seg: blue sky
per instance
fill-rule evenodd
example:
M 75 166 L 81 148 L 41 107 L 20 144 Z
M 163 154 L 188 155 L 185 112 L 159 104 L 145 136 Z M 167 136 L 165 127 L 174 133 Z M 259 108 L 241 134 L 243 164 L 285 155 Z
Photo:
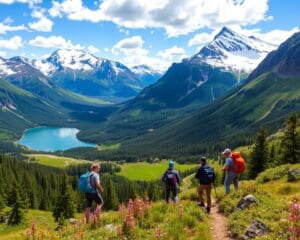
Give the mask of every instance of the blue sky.
M 97 56 L 119 61 L 127 65 L 147 64 L 157 68 L 165 68 L 172 63 L 194 54 L 218 32 L 222 26 L 227 26 L 242 34 L 249 35 L 254 35 L 266 41 L 278 44 L 286 39 L 294 32 L 299 31 L 300 17 L 298 13 L 300 6 L 299 0 L 197 0 L 106 0 L 56 0 L 52 1 L 32 0 L 0 0 L 0 55 L 6 58 L 19 55 L 31 58 L 43 58 L 59 48 L 74 48 L 88 51 Z

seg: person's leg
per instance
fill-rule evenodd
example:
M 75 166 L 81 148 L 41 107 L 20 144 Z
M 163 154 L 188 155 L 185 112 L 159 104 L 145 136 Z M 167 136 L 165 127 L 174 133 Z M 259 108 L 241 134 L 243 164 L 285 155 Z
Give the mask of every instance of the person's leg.
M 90 194 L 85 193 L 87 194 L 85 194 L 86 201 L 85 205 L 86 205 L 85 215 L 86 221 L 86 223 L 89 223 L 90 215 L 92 204 L 92 199 L 90 198 Z
M 178 201 L 177 190 L 177 186 L 175 185 L 176 186 L 172 186 L 172 194 L 174 203 L 177 203 Z
M 211 206 L 211 191 L 212 187 L 211 184 L 209 185 L 207 185 L 205 191 L 206 191 L 207 201 L 207 209 L 209 213 Z
M 97 218 L 98 218 L 104 203 L 103 199 L 100 193 L 95 193 L 95 199 L 94 199 L 97 204 L 95 209 L 94 212 L 94 217 Z
M 239 186 L 238 185 L 238 180 L 239 176 L 237 173 L 233 178 L 233 182 L 235 190 L 237 190 Z
M 86 224 L 87 223 L 89 223 L 90 215 L 91 208 L 89 207 L 87 207 L 85 211 Z
M 170 193 L 171 191 L 169 186 L 165 186 L 165 199 L 167 203 L 169 203 Z
M 229 194 L 230 192 L 230 185 L 232 181 L 232 172 L 228 172 L 225 179 L 224 184 L 226 194 Z
M 199 205 L 204 207 L 204 201 L 203 197 L 204 185 L 199 184 L 198 189 L 198 195 L 199 201 Z

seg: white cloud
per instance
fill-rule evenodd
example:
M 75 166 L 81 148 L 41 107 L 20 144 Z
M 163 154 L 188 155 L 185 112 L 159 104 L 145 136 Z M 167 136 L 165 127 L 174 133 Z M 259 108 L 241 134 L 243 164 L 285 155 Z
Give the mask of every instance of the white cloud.
M 7 56 L 7 52 L 3 51 L 0 51 L 0 57 L 6 57 Z
M 0 34 L 6 34 L 7 32 L 14 31 L 19 31 L 28 29 L 23 25 L 13 26 L 11 26 L 9 22 L 9 24 L 5 23 L 8 21 L 4 21 L 6 22 L 0 23 Z
M 119 53 L 130 54 L 141 54 L 145 55 L 148 54 L 148 51 L 142 48 L 144 43 L 143 38 L 142 40 L 141 36 L 134 36 L 132 37 L 123 39 L 113 46 L 112 51 L 115 55 L 118 55 Z
M 51 32 L 52 30 L 53 22 L 49 19 L 45 17 L 43 17 L 39 19 L 35 22 L 32 22 L 28 24 L 31 29 L 42 32 Z
M 187 57 L 185 50 L 185 49 L 177 47 L 178 46 L 173 46 L 173 47 L 166 49 L 157 53 L 157 56 L 166 60 L 170 62 L 176 62 L 180 61 L 184 58 Z
M 128 66 L 132 66 L 144 64 L 148 65 L 157 70 L 162 71 L 166 70 L 172 62 L 179 61 L 185 56 L 185 50 L 176 46 L 158 52 L 155 57 L 149 55 L 149 51 L 143 47 L 144 41 L 141 36 L 132 36 L 134 37 L 124 39 L 116 43 L 111 50 L 114 55 L 123 63 Z
M 31 6 L 36 5 L 34 4 L 38 4 L 42 2 L 42 0 L 0 0 L 0 4 L 3 3 L 1 4 L 6 4 L 21 3 L 26 3 L 30 5 Z
M 297 32 L 300 31 L 300 27 L 296 27 L 290 30 L 280 30 L 278 29 L 274 30 L 264 33 L 258 32 L 260 33 L 253 34 L 257 37 L 265 41 L 273 44 L 278 45 L 285 41 L 286 40 L 292 35 Z
M 196 34 L 193 38 L 189 40 L 188 46 L 201 45 L 202 45 L 212 40 L 213 38 L 212 39 L 212 34 L 204 33 L 198 33 L 200 34 Z
M 88 52 L 93 53 L 91 54 L 95 54 L 99 52 L 100 52 L 100 50 L 94 46 L 93 45 L 89 45 L 87 48 Z
M 37 37 L 29 41 L 29 44 L 33 46 L 44 48 L 69 49 L 76 49 L 80 50 L 85 49 L 79 44 L 74 44 L 69 40 L 67 40 L 60 36 L 52 36 L 48 37 L 38 36 Z
M 28 25 L 30 28 L 36 31 L 45 32 L 51 32 L 52 30 L 53 25 L 53 21 L 49 19 L 45 16 L 46 11 L 44 8 L 34 7 L 32 12 L 31 15 L 32 17 L 38 19 L 34 22 L 30 22 Z
M 184 0 L 153 0 L 149 1 L 131 0 L 105 0 L 100 3 L 98 9 L 92 10 L 85 6 L 82 0 L 65 0 L 61 2 L 53 1 L 52 7 L 49 11 L 50 15 L 54 17 L 61 17 L 65 16 L 70 19 L 79 21 L 84 20 L 94 22 L 109 21 L 113 22 L 119 26 L 127 28 L 163 28 L 169 37 L 176 36 L 189 33 L 201 28 L 206 27 L 214 29 L 221 26 L 238 24 L 242 26 L 251 25 L 264 20 L 271 20 L 266 14 L 268 7 L 268 0 L 245 0 L 241 1 L 233 0 Z
M 0 48 L 3 48 L 12 50 L 16 50 L 23 46 L 22 38 L 19 36 L 15 36 L 7 40 L 0 39 Z

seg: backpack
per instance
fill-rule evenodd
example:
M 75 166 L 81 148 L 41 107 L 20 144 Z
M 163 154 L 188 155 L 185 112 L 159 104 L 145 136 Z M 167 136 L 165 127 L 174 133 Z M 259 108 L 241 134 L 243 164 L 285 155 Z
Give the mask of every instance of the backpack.
M 165 181 L 167 185 L 176 185 L 177 182 L 176 173 L 171 170 L 167 170 L 165 174 Z
M 240 174 L 244 172 L 246 168 L 246 163 L 244 159 L 241 155 L 240 152 L 233 152 L 232 155 L 233 162 L 233 166 L 231 171 L 235 173 Z
M 204 169 L 203 170 L 201 175 L 198 175 L 197 173 L 196 177 L 200 180 L 200 183 L 205 184 L 210 184 L 214 182 L 215 178 L 215 173 L 213 168 L 208 165 L 206 165 L 200 168 Z
M 81 175 L 79 179 L 78 188 L 80 192 L 87 193 L 93 193 L 95 192 L 95 188 L 91 185 L 91 176 L 94 174 L 90 172 L 88 172 L 86 173 Z

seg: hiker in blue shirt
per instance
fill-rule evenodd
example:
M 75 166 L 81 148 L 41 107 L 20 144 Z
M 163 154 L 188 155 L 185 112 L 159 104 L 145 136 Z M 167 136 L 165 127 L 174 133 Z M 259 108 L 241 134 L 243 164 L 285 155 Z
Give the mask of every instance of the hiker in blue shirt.
M 170 195 L 172 191 L 172 195 L 174 203 L 177 203 L 178 201 L 178 196 L 177 198 L 178 190 L 178 186 L 180 182 L 180 179 L 178 171 L 174 169 L 174 162 L 172 161 L 169 162 L 169 167 L 165 172 L 162 177 L 162 180 L 165 184 L 165 199 L 168 204 L 170 201 Z
M 235 173 L 233 170 L 233 162 L 232 153 L 230 149 L 228 148 L 223 151 L 223 154 L 226 158 L 225 164 L 223 168 L 223 170 L 227 172 L 224 183 L 226 194 L 229 194 L 230 192 L 230 184 L 233 183 L 236 190 L 238 189 L 238 180 L 239 174 Z
M 100 183 L 100 179 L 99 175 L 100 169 L 101 169 L 100 164 L 95 162 L 91 165 L 90 180 L 91 187 L 93 188 L 93 192 L 85 193 L 86 203 L 86 209 L 85 213 L 86 219 L 87 224 L 89 221 L 91 209 L 93 202 L 97 203 L 96 204 L 96 207 L 94 211 L 94 216 L 96 219 L 99 215 L 99 213 L 100 213 L 104 203 L 103 199 L 101 195 L 104 191 L 103 188 Z

